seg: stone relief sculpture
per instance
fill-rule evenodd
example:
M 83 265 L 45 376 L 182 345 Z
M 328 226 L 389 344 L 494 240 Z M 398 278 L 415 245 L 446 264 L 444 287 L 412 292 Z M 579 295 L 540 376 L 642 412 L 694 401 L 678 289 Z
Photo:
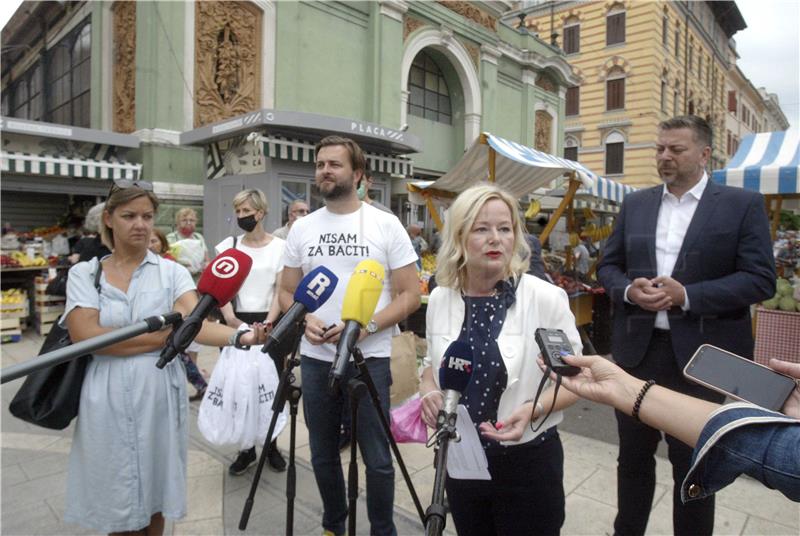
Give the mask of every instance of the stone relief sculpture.
M 551 145 L 552 117 L 549 113 L 543 110 L 538 110 L 535 114 L 535 136 L 534 141 L 535 145 L 534 149 L 547 153 L 551 153 L 552 149 Z
M 112 127 L 115 132 L 128 133 L 135 131 L 135 59 L 136 37 L 136 2 L 118 1 L 113 4 L 113 71 L 112 108 L 113 112 Z
M 258 109 L 261 103 L 260 86 L 261 11 L 250 2 L 196 2 L 195 82 L 195 127 L 201 126 Z

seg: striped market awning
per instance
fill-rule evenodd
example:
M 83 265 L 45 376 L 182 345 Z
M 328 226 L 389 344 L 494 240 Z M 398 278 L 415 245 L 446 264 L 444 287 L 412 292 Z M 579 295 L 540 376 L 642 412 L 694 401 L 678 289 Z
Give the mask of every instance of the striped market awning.
M 263 143 L 263 149 L 264 155 L 274 158 L 305 162 L 314 162 L 314 144 L 297 140 L 293 140 L 280 137 L 269 137 Z M 410 158 L 371 153 L 365 153 L 368 165 L 373 172 L 407 176 L 411 176 L 413 172 L 413 163 Z
M 594 184 L 589 188 L 581 188 L 576 192 L 577 196 L 581 194 L 590 195 L 598 199 L 613 202 L 611 203 L 621 204 L 625 196 L 635 191 L 636 188 L 599 176 L 594 176 Z
M 729 163 L 726 169 L 713 171 L 713 179 L 718 183 L 742 188 L 759 192 L 763 194 L 793 194 L 800 193 L 800 181 L 798 181 L 798 172 L 800 168 L 800 131 L 782 131 L 749 135 L 744 137 L 738 150 Z
M 85 159 L 78 159 L 59 156 L 41 155 L 1 151 L 0 156 L 0 172 L 5 173 L 74 178 L 84 178 L 100 180 L 121 179 L 138 180 L 141 174 L 141 164 Z

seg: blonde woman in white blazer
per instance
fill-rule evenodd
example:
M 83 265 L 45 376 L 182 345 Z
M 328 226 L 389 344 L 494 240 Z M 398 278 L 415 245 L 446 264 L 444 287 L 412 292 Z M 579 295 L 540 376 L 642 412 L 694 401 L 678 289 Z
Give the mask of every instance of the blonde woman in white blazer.
M 577 354 L 582 347 L 565 291 L 527 273 L 529 252 L 515 198 L 494 185 L 480 184 L 461 193 L 448 210 L 436 279 L 439 284 L 429 298 L 426 327 L 428 347 L 420 390 L 423 397 L 422 417 L 433 428 L 443 400 L 438 383 L 438 369 L 447 347 L 457 339 L 470 345 L 473 351 L 472 378 L 461 399 L 479 431 L 489 464 L 492 481 L 446 479 L 446 488 L 449 506 L 459 535 L 501 534 L 505 535 L 558 534 L 564 520 L 563 449 L 555 426 L 563 419 L 562 410 L 578 398 L 570 392 L 560 389 L 554 404 L 552 385 L 544 390 L 535 409 L 532 401 L 543 374 L 536 362 L 540 352 L 533 336 L 537 328 L 563 329 Z M 551 413 L 544 423 L 540 422 L 553 405 Z

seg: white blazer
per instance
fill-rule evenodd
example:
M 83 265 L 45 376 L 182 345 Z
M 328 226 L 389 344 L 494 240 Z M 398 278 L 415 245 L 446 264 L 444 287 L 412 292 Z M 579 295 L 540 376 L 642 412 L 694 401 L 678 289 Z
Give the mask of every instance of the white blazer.
M 507 387 L 501 396 L 498 409 L 498 420 L 506 420 L 513 411 L 525 402 L 533 399 L 543 374 L 536 362 L 540 351 L 534 336 L 536 328 L 561 329 L 566 333 L 576 354 L 581 354 L 582 345 L 569 304 L 566 292 L 561 288 L 528 274 L 523 274 L 517 289 L 515 303 L 508 311 L 497 341 L 508 375 Z M 464 320 L 465 304 L 460 291 L 439 286 L 430 295 L 426 316 L 427 355 L 423 365 L 435 367 L 433 377 L 438 386 L 438 369 L 447 347 L 458 338 Z M 533 433 L 528 426 L 518 442 L 503 442 L 508 445 L 525 443 L 563 420 L 563 412 L 554 410 L 537 433 Z M 534 428 L 539 424 L 540 419 L 534 422 Z

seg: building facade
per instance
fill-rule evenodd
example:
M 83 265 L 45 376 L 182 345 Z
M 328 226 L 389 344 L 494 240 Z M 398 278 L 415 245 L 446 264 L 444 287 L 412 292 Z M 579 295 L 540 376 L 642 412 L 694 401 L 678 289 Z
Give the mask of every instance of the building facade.
M 526 14 L 525 23 L 529 30 L 555 42 L 561 48 L 581 81 L 566 92 L 564 156 L 579 160 L 590 168 L 630 185 L 645 186 L 659 183 L 654 156 L 657 123 L 674 115 L 695 114 L 709 120 L 714 132 L 710 169 L 724 168 L 729 155 L 728 136 L 728 95 L 731 75 L 736 72 L 735 55 L 730 55 L 730 41 L 734 33 L 746 27 L 735 2 L 633 1 L 521 2 L 509 17 Z M 752 121 L 760 125 L 765 122 L 762 112 Z
M 142 174 L 168 202 L 159 224 L 169 225 L 173 208 L 188 203 L 220 216 L 230 209 L 219 199 L 244 186 L 262 187 L 273 204 L 266 226 L 271 229 L 283 223 L 280 207 L 299 196 L 318 206 L 313 186 L 313 144 L 328 131 L 354 136 L 370 151 L 376 181 L 372 197 L 392 207 L 406 222 L 421 218 L 405 200 L 405 183 L 415 178 L 434 178 L 446 172 L 483 130 L 559 155 L 563 147 L 566 88 L 579 83 L 562 52 L 527 33 L 520 33 L 502 19 L 511 9 L 511 2 L 400 2 L 284 2 L 258 0 L 237 2 L 77 2 L 24 4 L 3 30 L 3 116 L 79 126 L 136 136 L 142 144 L 132 155 L 141 164 Z M 215 230 L 208 229 L 212 218 L 203 218 L 211 241 L 233 230 L 230 216 Z

